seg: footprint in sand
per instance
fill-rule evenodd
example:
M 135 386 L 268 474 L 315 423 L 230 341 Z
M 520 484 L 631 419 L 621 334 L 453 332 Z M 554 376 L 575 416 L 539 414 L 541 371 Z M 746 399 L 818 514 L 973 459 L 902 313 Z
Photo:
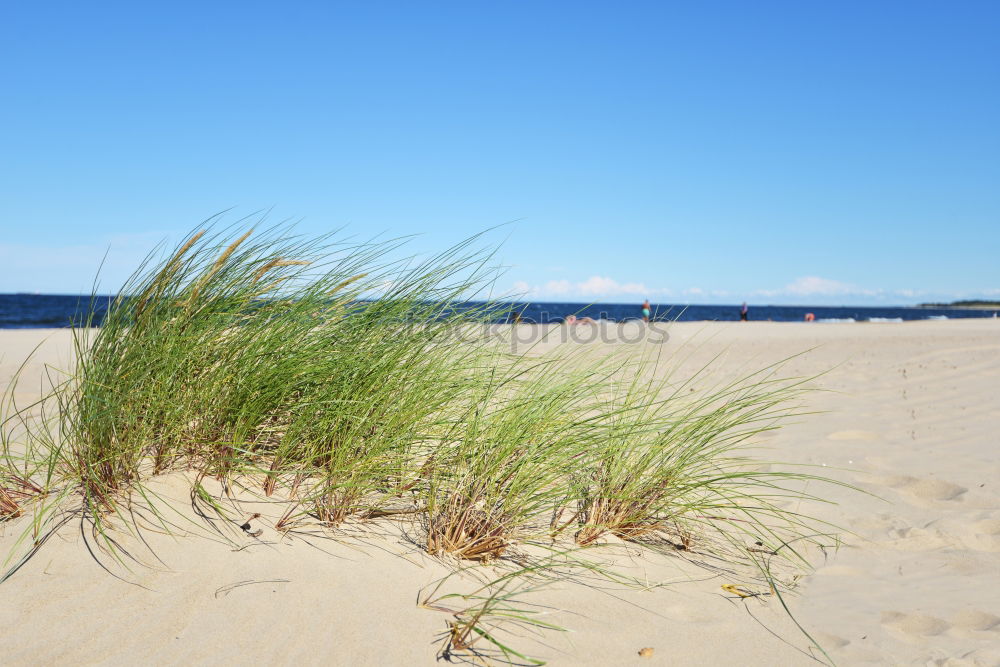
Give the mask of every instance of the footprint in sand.
M 902 518 L 888 513 L 881 513 L 868 520 L 862 521 L 857 524 L 859 529 L 865 529 L 865 533 L 875 539 L 880 535 L 884 535 L 887 541 L 882 542 L 885 546 L 904 551 L 923 551 L 936 550 L 953 546 L 955 537 L 934 526 L 934 521 L 921 527 L 912 525 Z
M 976 522 L 974 525 L 975 532 L 982 535 L 996 536 L 1000 536 L 1000 519 L 987 518 Z
M 1000 519 L 994 518 L 986 518 L 974 522 L 965 526 L 965 532 L 966 542 L 970 545 L 979 550 L 995 553 L 1000 552 Z
M 966 488 L 943 480 L 933 479 L 920 479 L 908 476 L 893 476 L 877 479 L 877 483 L 902 491 L 926 501 L 954 501 L 967 492 Z
M 965 630 L 979 632 L 991 632 L 996 633 L 1000 632 L 1000 617 L 989 613 L 977 610 L 965 610 L 955 615 L 953 623 L 954 627 Z
M 944 620 L 928 615 L 916 613 L 909 614 L 892 611 L 882 612 L 881 619 L 881 625 L 914 638 L 936 636 L 946 632 L 951 626 Z
M 912 526 L 899 517 L 890 513 L 884 512 L 868 517 L 859 519 L 855 524 L 855 528 L 859 533 L 870 536 L 883 535 L 892 540 L 904 539 L 911 533 Z
M 966 488 L 942 480 L 928 479 L 917 480 L 903 488 L 908 492 L 916 496 L 926 500 L 932 500 L 947 501 L 954 500 L 967 492 Z

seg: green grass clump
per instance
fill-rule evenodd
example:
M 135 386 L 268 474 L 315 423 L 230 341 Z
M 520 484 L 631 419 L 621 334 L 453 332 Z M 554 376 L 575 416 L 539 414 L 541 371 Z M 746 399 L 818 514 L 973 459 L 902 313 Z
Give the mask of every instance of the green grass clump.
M 751 561 L 745 548 L 752 545 L 757 550 L 780 551 L 790 538 L 814 534 L 819 524 L 786 508 L 789 501 L 806 498 L 802 483 L 819 478 L 800 472 L 761 470 L 761 464 L 740 451 L 745 442 L 794 414 L 805 383 L 776 376 L 779 366 L 767 368 L 727 384 L 694 393 L 687 382 L 671 383 L 671 378 L 643 381 L 650 373 L 640 366 L 631 371 L 631 380 L 617 385 L 601 425 L 602 435 L 595 446 L 585 474 L 578 475 L 575 542 L 584 547 L 609 534 L 628 541 L 659 536 L 676 547 L 688 549 L 696 539 L 707 549 L 706 538 L 723 537 L 711 548 L 727 550 L 727 558 Z M 556 533 L 564 531 L 570 523 L 553 524 Z M 729 543 L 736 551 L 724 548 Z
M 756 563 L 758 553 L 801 556 L 788 545 L 825 541 L 826 527 L 788 508 L 791 500 L 814 499 L 801 489 L 815 477 L 805 473 L 764 471 L 740 451 L 747 440 L 795 412 L 803 384 L 770 368 L 701 393 L 657 370 L 658 361 L 620 354 L 597 358 L 572 345 L 544 355 L 512 353 L 490 321 L 511 314 L 508 305 L 492 301 L 470 306 L 465 299 L 488 288 L 493 275 L 473 239 L 425 261 L 395 260 L 401 241 L 353 243 L 330 237 L 303 239 L 280 226 L 259 231 L 215 227 L 192 234 L 159 261 L 151 256 L 112 299 L 101 327 L 75 329 L 76 369 L 51 394 L 32 406 L 16 406 L 8 389 L 0 465 L 0 519 L 14 518 L 33 507 L 32 540 L 37 549 L 43 525 L 73 498 L 113 550 L 107 518 L 122 512 L 150 478 L 178 470 L 192 471 L 192 497 L 213 502 L 201 480 L 214 477 L 224 495 L 248 494 L 289 504 L 278 530 L 312 518 L 332 528 L 348 520 L 411 514 L 429 553 L 486 562 L 508 557 L 517 544 L 576 541 L 572 548 L 596 545 L 611 537 L 708 551 L 733 562 Z
M 594 431 L 588 428 L 589 414 L 596 405 L 595 387 L 592 382 L 596 364 L 579 364 L 579 358 L 526 360 L 504 371 L 499 364 L 475 387 L 465 411 L 445 433 L 434 454 L 435 461 L 426 474 L 427 548 L 431 554 L 449 553 L 462 558 L 489 560 L 501 556 L 512 542 L 544 534 L 537 527 L 540 518 L 549 516 L 567 497 L 573 470 L 584 462 Z

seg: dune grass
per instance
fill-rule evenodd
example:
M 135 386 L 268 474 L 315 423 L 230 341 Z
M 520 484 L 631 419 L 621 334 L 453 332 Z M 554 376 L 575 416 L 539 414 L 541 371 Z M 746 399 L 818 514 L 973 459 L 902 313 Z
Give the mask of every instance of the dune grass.
M 300 238 L 283 226 L 259 230 L 214 226 L 192 234 L 170 253 L 150 256 L 112 300 L 100 328 L 75 329 L 76 367 L 38 406 L 16 406 L 8 389 L 0 461 L 0 520 L 34 512 L 32 542 L 37 546 L 42 525 L 75 499 L 113 551 L 109 522 L 150 478 L 179 470 L 194 471 L 192 492 L 212 501 L 199 480 L 214 478 L 228 496 L 234 489 L 289 503 L 279 530 L 311 517 L 334 529 L 345 520 L 407 515 L 421 528 L 428 553 L 481 562 L 500 560 L 520 543 L 544 541 L 590 547 L 612 537 L 684 548 L 698 547 L 730 562 L 754 565 L 757 552 L 807 559 L 787 545 L 827 541 L 827 527 L 790 509 L 790 500 L 818 500 L 802 491 L 810 473 L 765 470 L 741 453 L 744 443 L 797 411 L 804 380 L 780 377 L 780 367 L 768 368 L 725 385 L 694 392 L 686 381 L 655 372 L 662 359 L 622 354 L 596 358 L 578 345 L 543 354 L 514 354 L 489 323 L 512 314 L 503 302 L 465 303 L 468 296 L 488 289 L 495 275 L 475 238 L 425 260 L 395 260 L 403 241 L 351 242 L 336 237 Z
M 689 548 L 695 539 L 706 549 L 705 537 L 721 536 L 738 549 L 750 545 L 770 551 L 785 543 L 788 537 L 814 533 L 818 523 L 785 508 L 789 501 L 808 497 L 797 484 L 819 478 L 807 473 L 765 469 L 740 449 L 758 434 L 778 427 L 781 422 L 797 414 L 800 396 L 806 389 L 806 380 L 778 376 L 782 364 L 765 368 L 728 383 L 693 392 L 688 379 L 677 383 L 668 375 L 662 379 L 643 380 L 653 374 L 640 366 L 631 371 L 631 380 L 618 383 L 602 424 L 603 435 L 596 444 L 587 474 L 577 475 L 576 543 L 586 546 L 610 533 L 626 541 L 656 536 L 669 539 L 672 547 Z M 554 524 L 553 531 L 562 532 L 570 523 Z M 729 554 L 740 559 L 747 554 Z

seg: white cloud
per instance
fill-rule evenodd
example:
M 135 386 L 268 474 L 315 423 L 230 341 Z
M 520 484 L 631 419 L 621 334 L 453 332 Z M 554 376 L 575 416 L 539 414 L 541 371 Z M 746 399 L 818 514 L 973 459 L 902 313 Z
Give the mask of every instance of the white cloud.
M 528 296 L 532 295 L 533 291 L 532 287 L 526 282 L 521 281 L 516 281 L 513 285 L 511 290 L 517 297 L 524 296 Z
M 548 281 L 541 290 L 543 293 L 561 295 L 569 293 L 573 290 L 572 284 L 567 280 L 555 280 L 553 281 Z
M 578 291 L 583 294 L 589 296 L 604 296 L 620 294 L 627 295 L 643 295 L 648 294 L 650 290 L 643 283 L 628 283 L 620 284 L 612 278 L 594 275 L 576 286 Z
M 610 277 L 594 275 L 582 281 L 576 282 L 565 279 L 547 281 L 541 285 L 532 285 L 524 281 L 515 281 L 510 291 L 514 294 L 545 298 L 550 297 L 592 299 L 615 297 L 641 298 L 668 295 L 671 290 L 659 288 L 651 288 L 640 282 L 620 282 Z
M 835 295 L 856 293 L 858 290 L 853 286 L 847 283 L 815 276 L 806 276 L 797 279 L 784 287 L 783 292 L 796 295 Z
M 751 292 L 754 296 L 775 297 L 787 296 L 796 297 L 841 297 L 845 296 L 864 297 L 877 297 L 883 294 L 883 290 L 863 288 L 852 284 L 832 279 L 815 276 L 803 276 L 796 279 L 779 289 L 764 289 Z

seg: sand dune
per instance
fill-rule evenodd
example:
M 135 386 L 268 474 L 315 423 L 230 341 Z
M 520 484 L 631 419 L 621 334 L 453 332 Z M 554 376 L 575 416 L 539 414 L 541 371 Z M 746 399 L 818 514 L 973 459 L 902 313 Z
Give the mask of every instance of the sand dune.
M 672 325 L 663 348 L 686 373 L 719 354 L 716 377 L 734 376 L 801 351 L 787 366 L 788 373 L 818 376 L 809 406 L 815 412 L 761 439 L 761 459 L 825 466 L 824 473 L 868 491 L 869 495 L 829 486 L 814 491 L 840 504 L 802 508 L 849 530 L 837 553 L 813 554 L 817 570 L 804 579 L 790 603 L 796 618 L 840 664 L 1000 664 L 1000 410 L 1000 323 L 991 319 L 887 324 L 687 323 Z M 228 522 L 198 520 L 181 473 L 156 480 L 153 489 L 174 500 L 173 535 L 166 535 L 140 505 L 136 510 L 146 544 L 122 531 L 121 544 L 135 559 L 117 562 L 102 552 L 79 519 L 68 523 L 0 589 L 4 664 L 30 665 L 57 662 L 126 664 L 157 663 L 435 664 L 447 613 L 417 607 L 418 592 L 449 571 L 413 545 L 412 525 L 381 521 L 377 527 L 352 524 L 338 533 L 281 534 L 273 529 L 281 508 L 263 503 L 253 524 L 263 532 L 253 538 Z M 517 638 L 517 648 L 557 665 L 673 664 L 815 664 L 807 641 L 772 598 L 735 599 L 720 588 L 737 580 L 625 544 L 608 548 L 603 558 L 660 589 L 641 591 L 567 584 L 538 592 L 528 599 L 551 609 L 551 620 L 571 630 Z M 38 355 L 24 370 L 18 401 L 37 395 L 46 364 L 65 368 L 73 353 L 67 331 L 0 331 L 0 382 L 7 383 L 24 357 L 42 340 Z M 23 519 L 0 524 L 0 553 L 6 554 L 28 523 Z M 520 325 L 525 344 L 539 333 L 529 325 Z M 609 341 L 636 333 L 611 326 Z M 564 344 L 556 334 L 538 349 Z M 643 647 L 654 648 L 652 657 L 638 656 Z M 612 349 L 627 343 L 594 343 Z

